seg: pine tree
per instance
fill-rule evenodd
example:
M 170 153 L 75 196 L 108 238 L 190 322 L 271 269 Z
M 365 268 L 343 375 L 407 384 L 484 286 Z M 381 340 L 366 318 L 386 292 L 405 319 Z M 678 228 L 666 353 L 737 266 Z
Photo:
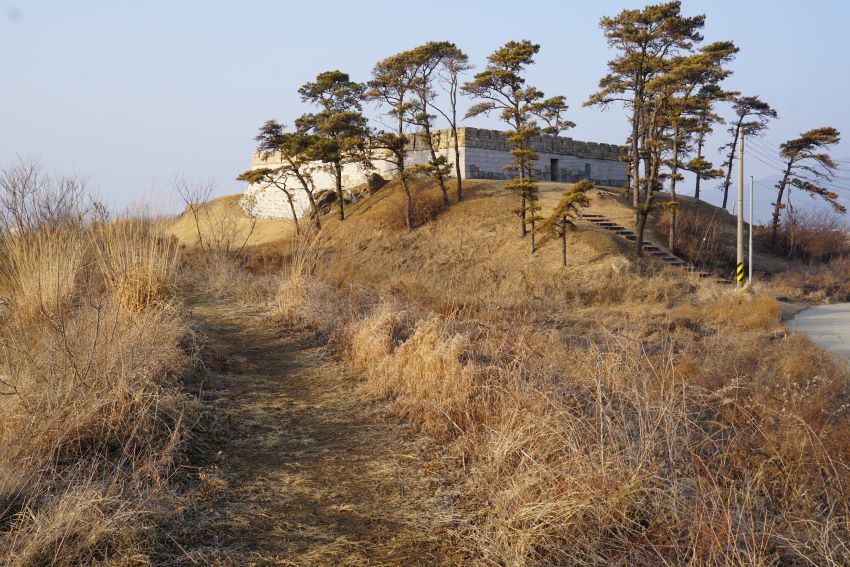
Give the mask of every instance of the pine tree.
M 671 156 L 667 163 L 670 169 L 670 202 L 677 203 L 676 184 L 683 178 L 679 172 L 681 165 L 681 157 L 690 152 L 690 128 L 694 123 L 693 114 L 700 112 L 702 101 L 693 95 L 702 87 L 715 86 L 732 73 L 723 66 L 731 60 L 739 49 L 731 42 L 721 41 L 701 47 L 697 53 L 675 58 L 671 62 L 669 70 L 655 81 L 673 89 L 673 95 L 667 110 L 671 133 L 670 148 Z M 667 206 L 670 216 L 668 239 L 668 246 L 672 251 L 675 247 L 677 211 L 679 206 Z
M 575 229 L 574 220 L 581 216 L 580 208 L 587 207 L 590 203 L 588 194 L 594 187 L 593 183 L 588 180 L 581 180 L 565 190 L 559 202 L 549 216 L 545 218 L 539 228 L 540 232 L 547 236 L 560 238 L 562 245 L 562 266 L 567 267 L 567 232 Z
M 462 90 L 471 96 L 482 100 L 470 108 L 466 114 L 467 118 L 498 111 L 500 119 L 512 129 L 507 137 L 512 163 L 504 169 L 513 175 L 504 186 L 514 192 L 520 199 L 518 211 L 520 223 L 520 237 L 526 237 L 529 207 L 535 205 L 538 188 L 534 178 L 534 162 L 539 158 L 530 145 L 532 138 L 541 132 L 536 119 L 543 117 L 551 121 L 557 118 L 559 130 L 573 125 L 561 119 L 561 114 L 566 108 L 563 96 L 546 99 L 542 91 L 525 83 L 524 71 L 534 62 L 533 58 L 541 47 L 527 40 L 519 41 L 510 41 L 490 55 L 486 69 L 476 74 L 473 80 L 463 85 Z
M 722 185 L 723 193 L 722 208 L 727 208 L 729 189 L 731 185 L 731 176 L 737 148 L 738 134 L 739 129 L 743 130 L 744 136 L 748 137 L 761 135 L 767 128 L 769 120 L 777 118 L 777 112 L 765 102 L 760 100 L 758 96 L 749 96 L 745 97 L 735 96 L 733 100 L 733 108 L 737 117 L 735 121 L 731 123 L 727 131 L 731 134 L 731 141 L 723 146 L 719 150 L 726 153 L 726 159 L 723 164 L 726 169 L 725 179 Z
M 347 73 L 336 70 L 320 73 L 315 81 L 304 84 L 298 91 L 301 96 L 302 101 L 311 103 L 319 108 L 319 112 L 314 114 L 305 114 L 296 121 L 296 126 L 299 132 L 312 134 L 317 138 L 311 146 L 311 154 L 313 158 L 327 164 L 335 180 L 335 190 L 340 222 L 345 219 L 342 173 L 345 165 L 351 163 L 361 164 L 367 168 L 369 164 L 369 156 L 367 148 L 368 128 L 367 121 L 362 112 L 362 102 L 365 86 L 352 81 Z
M 430 112 L 435 109 L 437 95 L 434 86 L 439 70 L 449 58 L 457 59 L 459 51 L 455 45 L 449 42 L 429 42 L 403 54 L 410 59 L 411 66 L 415 69 L 415 80 L 412 85 L 413 103 L 409 113 L 409 122 L 413 125 L 420 127 L 429 150 L 430 158 L 428 165 L 417 169 L 435 178 L 441 191 L 444 206 L 448 207 L 449 201 L 445 179 L 451 170 L 451 166 L 445 156 L 438 156 L 436 146 L 438 142 L 432 130 L 433 120 L 437 117 Z
M 846 213 L 846 207 L 838 201 L 839 195 L 827 187 L 833 179 L 834 173 L 838 165 L 829 155 L 826 150 L 840 142 L 840 134 L 834 127 L 821 127 L 802 133 L 799 138 L 789 140 L 781 144 L 779 153 L 786 165 L 782 179 L 776 184 L 777 194 L 771 224 L 772 234 L 776 235 L 779 226 L 781 210 L 786 206 L 782 202 L 786 188 L 795 187 L 814 197 L 819 196 L 828 202 L 836 212 Z
M 462 174 L 460 163 L 460 143 L 458 135 L 458 122 L 457 111 L 460 86 L 460 77 L 474 67 L 469 63 L 468 56 L 456 47 L 445 51 L 438 75 L 438 82 L 448 96 L 448 108 L 444 111 L 440 106 L 436 106 L 437 111 L 441 114 L 448 123 L 452 133 L 455 159 L 454 163 L 456 182 L 456 195 L 458 203 L 463 199 Z
M 699 32 L 704 24 L 704 16 L 685 17 L 681 15 L 681 2 L 674 1 L 665 3 L 647 6 L 642 9 L 626 9 L 614 17 L 602 17 L 600 25 L 610 46 L 618 51 L 618 56 L 607 63 L 609 71 L 599 82 L 599 90 L 585 102 L 585 106 L 597 105 L 606 108 L 614 102 L 622 102 L 630 112 L 630 155 L 632 194 L 632 203 L 635 210 L 637 225 L 640 206 L 640 186 L 648 187 L 647 175 L 640 177 L 640 162 L 647 153 L 642 145 L 648 138 L 648 127 L 644 121 L 650 110 L 647 106 L 647 85 L 653 78 L 667 70 L 667 61 L 682 51 L 690 50 L 693 43 L 703 40 Z M 646 174 L 651 168 L 651 164 L 644 163 Z
M 257 143 L 257 150 L 263 159 L 268 159 L 273 156 L 284 164 L 276 168 L 262 168 L 270 171 L 264 171 L 265 179 L 249 170 L 236 178 L 250 183 L 265 182 L 282 190 L 281 186 L 289 177 L 294 177 L 306 194 L 311 208 L 311 217 L 317 230 L 321 229 L 320 214 L 315 199 L 316 190 L 311 173 L 315 157 L 313 148 L 319 139 L 301 130 L 288 132 L 283 125 L 274 120 L 268 120 L 261 126 L 255 139 Z M 297 218 L 294 208 L 292 189 L 288 186 L 284 192 L 297 225 Z
M 692 121 L 687 125 L 688 135 L 693 138 L 696 149 L 696 155 L 683 166 L 685 170 L 689 171 L 695 175 L 694 197 L 700 200 L 701 181 L 719 178 L 723 175 L 723 171 L 715 168 L 712 163 L 705 159 L 704 150 L 706 139 L 713 131 L 713 125 L 726 123 L 722 117 L 714 112 L 714 105 L 716 101 L 727 100 L 738 93 L 725 92 L 716 84 L 703 85 L 692 100 Z
M 419 70 L 416 58 L 411 57 L 410 52 L 402 52 L 380 61 L 373 67 L 372 76 L 365 94 L 366 98 L 376 102 L 387 109 L 386 113 L 395 125 L 393 129 L 375 133 L 372 137 L 373 148 L 384 152 L 383 158 L 395 166 L 404 194 L 404 213 L 407 232 L 412 231 L 412 200 L 409 181 L 410 174 L 406 169 L 406 151 L 408 143 L 405 126 L 407 116 L 415 106 L 413 99 Z

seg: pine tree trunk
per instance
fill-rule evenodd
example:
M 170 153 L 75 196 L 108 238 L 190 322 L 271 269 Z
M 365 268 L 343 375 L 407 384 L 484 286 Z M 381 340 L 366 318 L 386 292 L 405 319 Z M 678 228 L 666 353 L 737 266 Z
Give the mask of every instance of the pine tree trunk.
M 653 188 L 659 165 L 659 160 L 655 150 L 652 154 L 651 164 L 647 159 L 648 169 L 647 184 L 645 192 L 645 199 L 640 211 L 636 233 L 636 245 L 635 252 L 638 257 L 643 257 L 643 251 L 644 235 L 653 195 Z
M 678 160 L 679 154 L 678 150 L 679 136 L 678 123 L 674 121 L 673 130 L 674 128 L 673 149 L 673 163 L 671 169 L 670 200 L 671 204 L 677 202 L 676 186 L 678 167 Z M 676 208 L 675 205 L 671 208 L 671 219 L 668 237 L 668 248 L 673 252 L 675 240 L 676 220 Z
M 697 159 L 701 161 L 703 152 L 704 140 L 705 133 L 701 132 L 699 138 L 698 142 L 698 146 Z M 695 187 L 695 191 L 694 195 L 695 199 L 699 200 L 700 196 L 700 187 L 701 177 L 698 171 L 696 176 Z
M 291 212 L 293 220 L 295 225 L 296 235 L 300 235 L 301 234 L 299 222 L 293 200 L 290 194 L 286 192 L 286 195 Z
M 312 191 L 307 190 L 308 199 L 311 207 L 311 211 L 313 218 L 314 224 L 317 231 L 322 229 L 321 228 L 320 213 L 317 206 L 314 195 L 313 195 Z
M 565 268 L 567 265 L 567 254 L 566 231 L 566 225 L 562 231 L 562 263 Z
M 727 171 L 724 184 L 724 192 L 722 206 L 725 210 L 727 208 L 729 189 L 731 185 L 731 177 L 733 165 L 733 161 L 737 147 L 738 136 L 736 128 L 735 135 L 730 150 L 727 167 Z M 741 128 L 742 118 L 738 123 L 737 128 Z
M 463 199 L 460 159 L 460 155 L 458 133 L 456 126 L 452 126 L 454 138 L 455 167 L 456 173 L 456 187 L 457 201 L 459 202 Z
M 401 181 L 405 197 L 404 203 L 405 207 L 404 211 L 405 217 L 406 228 L 408 232 L 412 232 L 412 200 L 407 178 L 404 174 L 402 174 Z
M 430 125 L 425 121 L 424 127 L 425 135 L 427 140 L 432 163 L 436 168 L 437 164 L 437 155 L 434 146 L 430 128 Z M 448 207 L 450 203 L 444 178 L 442 172 L 437 171 L 437 175 L 436 175 L 442 195 L 442 199 L 444 207 Z
M 342 168 L 340 163 L 334 164 L 335 174 L 336 191 L 338 206 L 338 217 L 340 222 L 344 221 L 345 217 L 344 206 L 344 197 L 342 185 Z
M 669 227 L 668 240 L 668 248 L 670 252 L 675 254 L 676 228 L 677 216 L 677 212 L 676 208 L 671 208 L 671 218 Z
M 536 252 L 535 245 L 535 221 L 533 217 L 530 222 L 531 226 L 530 237 L 530 250 L 532 255 Z
M 407 177 L 405 171 L 405 153 L 407 149 L 406 141 L 394 155 L 397 161 L 398 175 L 400 178 L 405 197 L 405 207 L 404 211 L 406 228 L 408 232 L 412 232 L 412 200 Z M 404 118 L 403 106 L 398 109 L 398 135 L 404 137 Z
M 632 156 L 631 170 L 632 168 L 631 180 L 633 188 L 632 191 L 632 203 L 635 214 L 635 223 L 637 224 L 638 217 L 640 178 L 639 138 L 638 140 L 639 126 L 639 116 L 636 104 L 632 118 Z
M 640 211 L 639 214 L 637 228 L 636 232 L 635 251 L 636 256 L 641 257 L 643 256 L 644 233 L 648 215 L 648 211 Z
M 519 213 L 520 219 L 520 237 L 523 238 L 527 235 L 526 224 L 526 208 L 527 204 L 525 192 L 523 188 L 520 197 L 520 209 Z M 521 160 L 519 166 L 519 173 L 521 181 L 525 179 L 525 172 L 523 160 Z
M 771 228 L 772 234 L 775 239 L 778 231 L 782 207 L 781 203 L 791 170 L 793 164 L 793 160 L 789 160 L 786 170 L 781 181 L 778 186 L 778 192 L 776 200 L 774 204 L 774 210 L 772 215 Z
M 320 213 L 317 206 L 313 192 L 306 180 L 293 160 L 287 159 L 291 169 L 299 181 L 308 198 L 311 208 L 314 223 L 317 231 L 321 229 Z

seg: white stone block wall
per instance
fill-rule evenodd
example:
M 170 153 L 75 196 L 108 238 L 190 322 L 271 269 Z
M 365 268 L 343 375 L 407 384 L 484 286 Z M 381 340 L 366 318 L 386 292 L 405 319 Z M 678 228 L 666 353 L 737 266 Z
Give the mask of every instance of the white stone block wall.
M 285 194 L 277 186 L 259 183 L 249 185 L 241 204 L 246 213 L 262 218 L 292 218 L 291 210 Z M 391 165 L 381 160 L 375 160 L 373 169 L 367 171 L 357 164 L 345 164 L 342 173 L 342 186 L 347 190 L 365 183 L 369 174 L 376 172 L 388 179 L 394 175 Z M 291 174 L 285 178 L 285 186 L 291 192 L 297 215 L 301 218 L 309 214 L 309 199 L 297 177 Z M 317 163 L 309 170 L 316 193 L 325 190 L 335 191 L 335 179 L 331 169 L 327 165 Z M 272 156 L 265 160 L 255 154 L 252 165 L 252 169 L 281 167 L 280 159 Z
M 618 159 L 625 150 L 616 145 L 577 141 L 570 138 L 543 135 L 532 138 L 532 147 L 539 157 L 534 166 L 535 178 L 540 181 L 552 181 L 551 159 L 557 159 L 558 170 L 555 176 L 557 181 L 572 182 L 587 178 L 600 185 L 619 186 L 626 184 L 625 166 Z M 506 179 L 515 174 L 505 173 L 504 168 L 511 160 L 505 134 L 499 131 L 470 128 L 459 128 L 461 177 L 469 179 Z M 242 203 L 247 212 L 261 218 L 291 218 L 291 212 L 285 195 L 276 187 L 257 184 L 249 186 Z M 367 171 L 357 164 L 346 164 L 343 170 L 343 187 L 347 190 L 365 183 L 369 174 L 376 172 L 386 179 L 390 179 L 396 175 L 395 167 L 390 163 L 377 157 L 373 161 L 373 169 Z M 405 165 L 427 164 L 430 160 L 430 151 L 422 134 L 412 134 L 410 138 L 410 148 Z M 310 169 L 316 190 L 335 190 L 335 179 L 327 165 L 318 163 Z M 454 140 L 450 130 L 434 131 L 437 154 L 446 157 L 451 165 L 454 161 Z M 309 212 L 309 199 L 294 175 L 286 179 L 287 188 L 292 188 L 297 214 L 301 217 Z M 255 153 L 252 160 L 252 168 L 279 167 L 281 163 L 279 156 L 272 155 L 265 159 Z M 454 176 L 454 166 L 449 176 Z

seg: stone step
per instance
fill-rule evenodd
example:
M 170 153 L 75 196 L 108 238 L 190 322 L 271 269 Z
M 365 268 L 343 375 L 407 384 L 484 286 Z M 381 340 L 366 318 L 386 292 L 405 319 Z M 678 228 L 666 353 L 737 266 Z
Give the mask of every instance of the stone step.
M 644 242 L 644 251 L 654 258 L 663 262 L 667 265 L 689 271 L 696 274 L 702 279 L 715 277 L 713 274 L 699 270 L 694 266 L 683 260 L 669 253 L 657 245 L 649 242 Z M 615 232 L 618 236 L 622 237 L 631 242 L 635 242 L 637 238 L 635 232 L 624 227 L 615 222 L 609 220 L 601 214 L 595 213 L 584 213 L 582 218 L 604 229 Z M 733 283 L 728 280 L 716 278 L 717 281 L 723 283 Z

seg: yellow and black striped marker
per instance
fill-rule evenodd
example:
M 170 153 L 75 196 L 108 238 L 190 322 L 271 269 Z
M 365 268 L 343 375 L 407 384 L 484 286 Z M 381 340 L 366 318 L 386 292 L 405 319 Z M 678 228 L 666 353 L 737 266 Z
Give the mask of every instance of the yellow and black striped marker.
M 740 283 L 744 280 L 744 263 L 742 262 L 737 264 L 736 275 L 736 281 Z

